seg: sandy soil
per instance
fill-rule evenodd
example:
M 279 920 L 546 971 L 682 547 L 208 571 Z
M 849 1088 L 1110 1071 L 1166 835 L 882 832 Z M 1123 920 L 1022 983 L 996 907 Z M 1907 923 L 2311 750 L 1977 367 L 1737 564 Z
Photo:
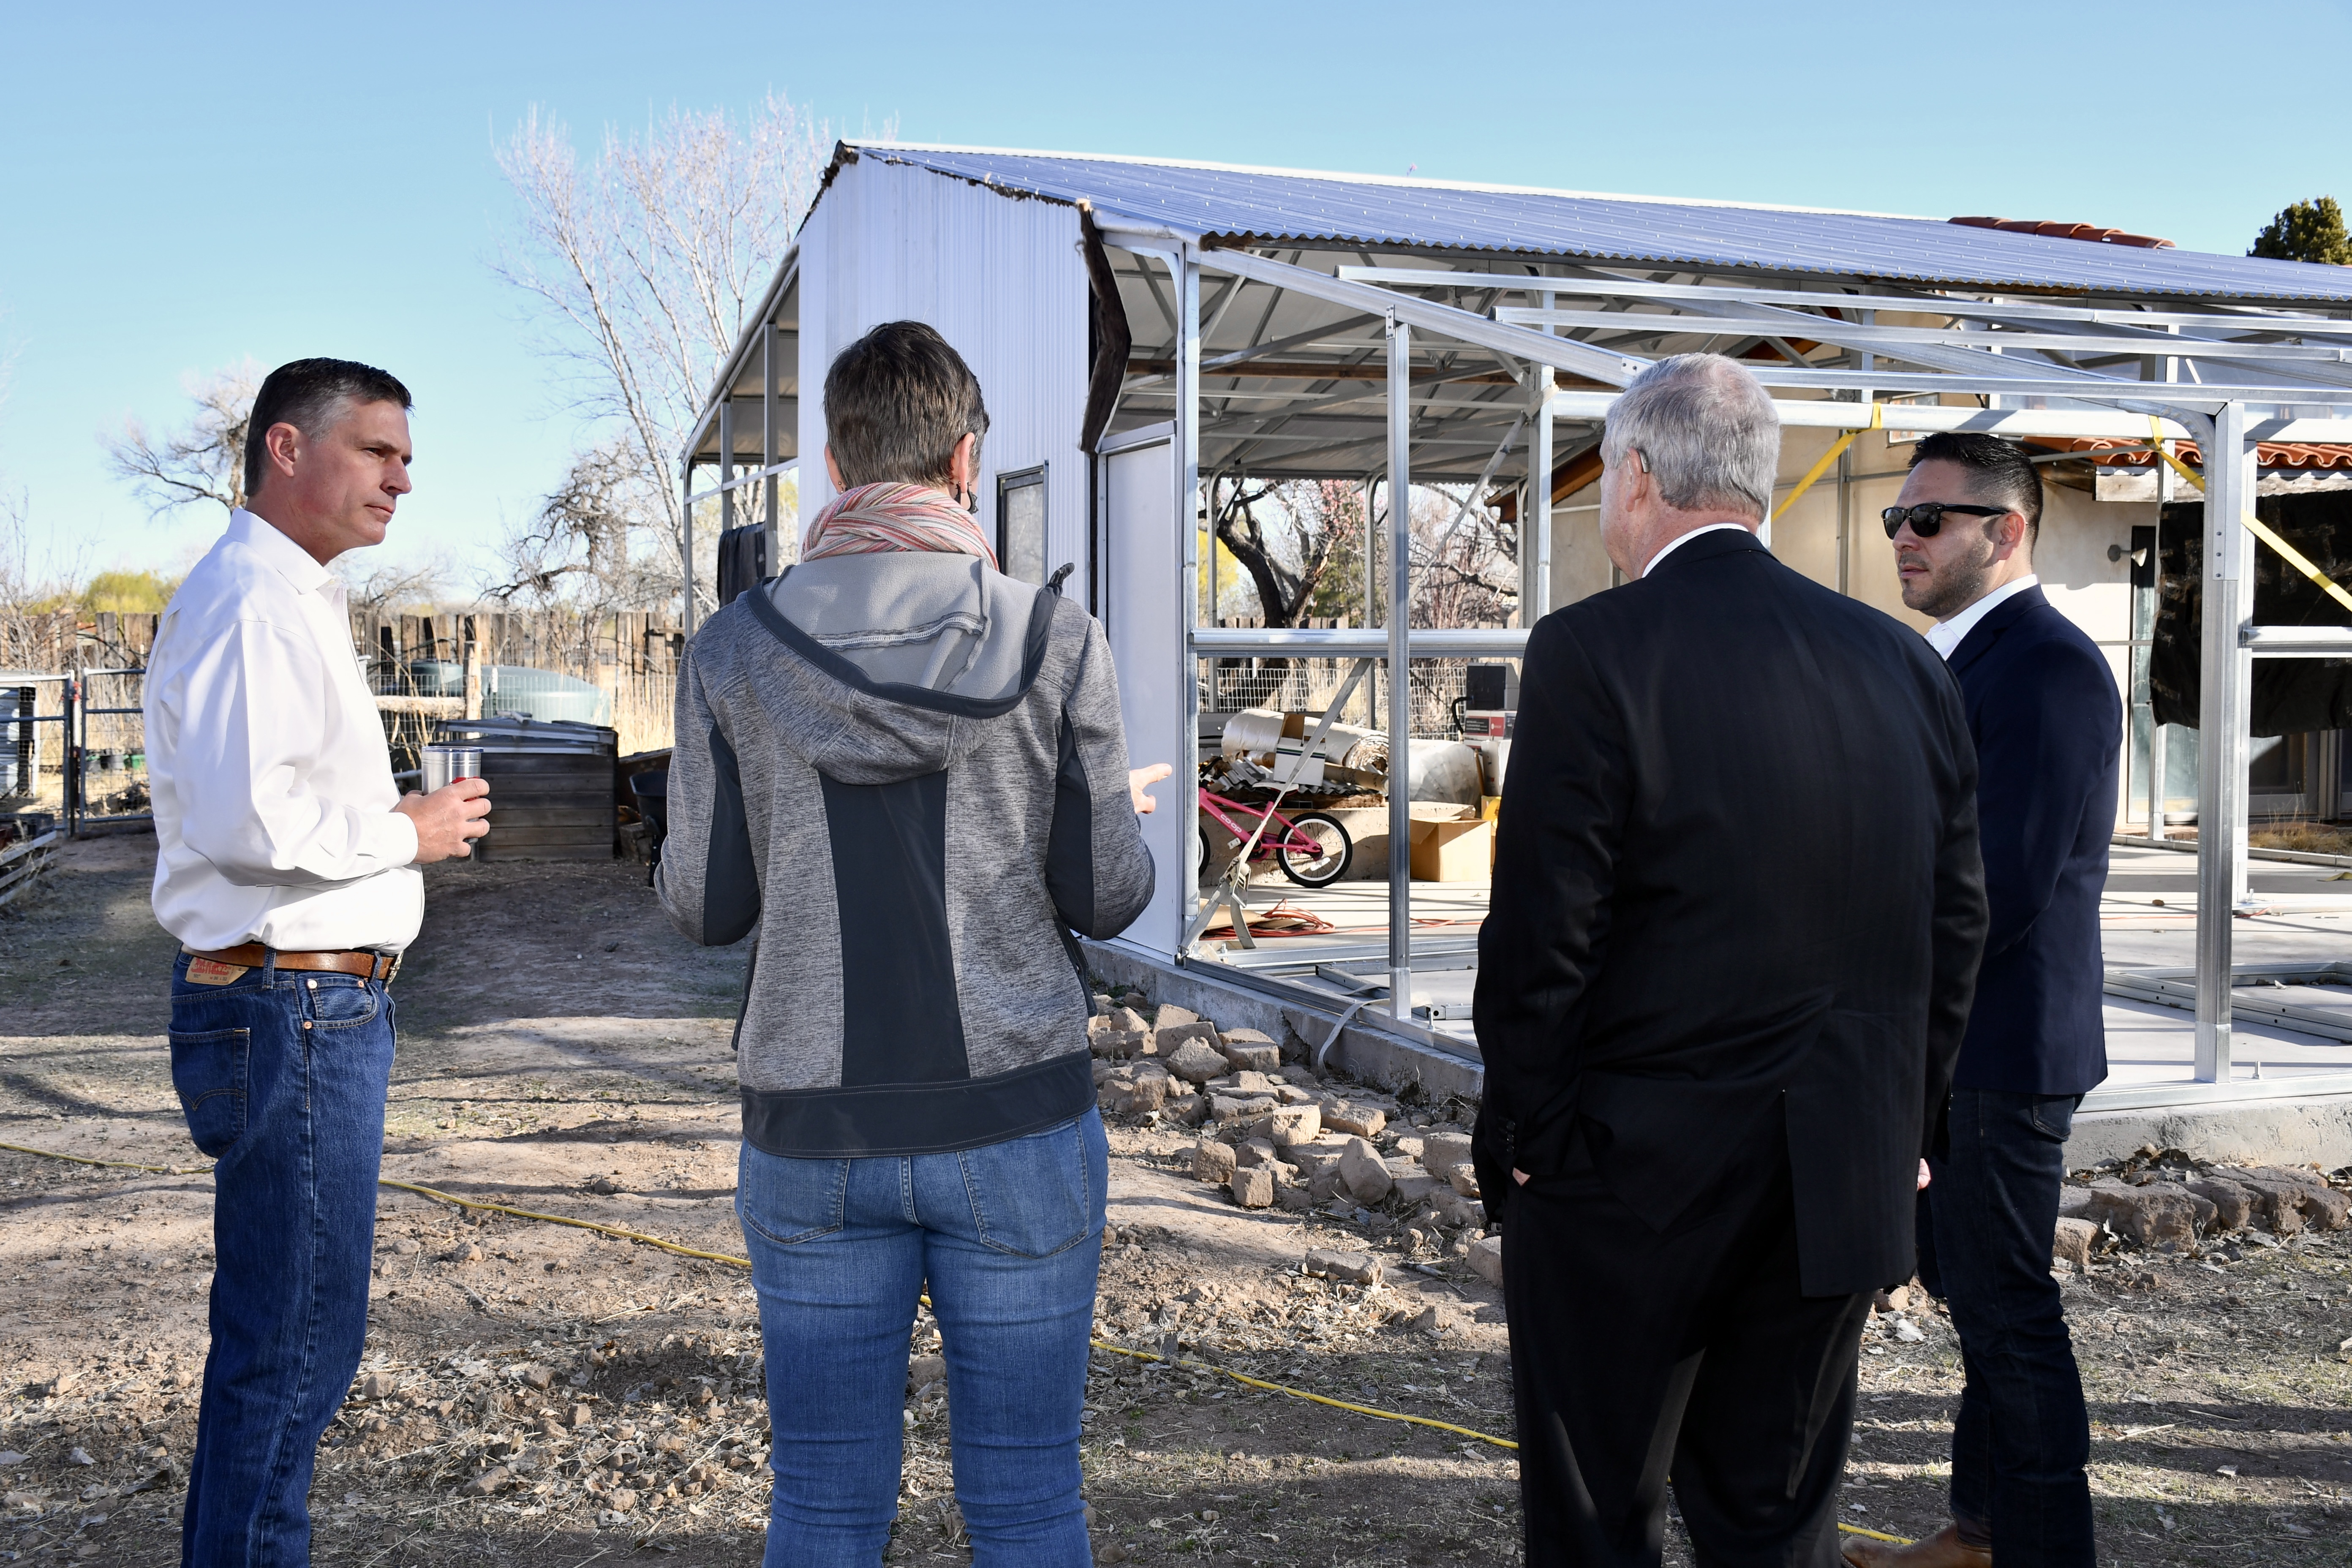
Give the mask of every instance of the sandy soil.
M 1098 1558 L 1286 1564 L 1516 1562 L 1516 1469 L 1508 1453 L 1462 1436 L 1373 1419 L 1248 1388 L 1202 1363 L 1508 1437 L 1508 1352 L 1496 1295 L 1443 1250 L 1404 1251 L 1403 1216 L 1244 1212 L 1190 1176 L 1189 1131 L 1118 1123 L 1099 1316 L 1106 1342 L 1186 1357 L 1182 1371 L 1097 1352 L 1085 1456 Z M 743 1269 L 546 1223 L 477 1215 L 387 1188 L 366 1363 L 319 1458 L 316 1560 L 324 1564 L 757 1563 L 765 1503 L 759 1342 Z M 149 1564 L 172 1561 L 204 1345 L 211 1186 L 183 1131 L 164 1054 L 168 952 L 145 907 L 152 840 L 128 837 L 74 845 L 39 896 L 0 915 L 0 1142 L 189 1173 L 113 1172 L 0 1152 L 0 1561 Z M 635 867 L 501 865 L 436 869 L 426 933 L 397 986 L 402 1030 L 384 1162 L 387 1177 L 740 1255 L 731 1200 L 737 1122 L 727 1041 L 741 954 L 693 949 L 667 931 Z M 2103 1558 L 2136 1563 L 2344 1563 L 2352 1534 L 2352 1269 L 2341 1237 L 2306 1237 L 2279 1247 L 2252 1237 L 2194 1258 L 2118 1256 L 2065 1287 L 2093 1398 Z M 1917 1308 L 1874 1320 L 1845 1510 L 1856 1524 L 1913 1536 L 1938 1523 L 1958 1353 L 1945 1321 Z M 906 1480 L 893 1562 L 966 1557 L 949 1480 L 945 1394 L 924 1362 L 938 1336 L 920 1320 L 911 1339 Z M 1386 1282 L 1366 1289 L 1300 1275 L 1309 1246 L 1375 1252 Z M 1394 1132 L 1462 1109 L 1396 1105 Z M 1449 1327 L 1413 1329 L 1439 1303 Z

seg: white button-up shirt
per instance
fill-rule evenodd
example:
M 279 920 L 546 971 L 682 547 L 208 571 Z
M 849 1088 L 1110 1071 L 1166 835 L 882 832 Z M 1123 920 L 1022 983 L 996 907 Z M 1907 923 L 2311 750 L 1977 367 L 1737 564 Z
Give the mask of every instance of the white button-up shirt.
M 256 941 L 283 951 L 404 948 L 419 930 L 424 898 L 414 824 L 401 813 L 381 719 L 353 653 L 343 585 L 304 550 L 261 517 L 239 509 L 222 537 L 177 589 L 161 620 L 143 689 L 148 764 L 159 850 L 152 903 L 158 921 L 186 947 L 208 951 Z
M 1956 615 L 1928 628 L 1924 635 L 1933 649 L 1948 662 L 1975 626 L 1998 605 L 2027 589 L 2038 586 L 2038 574 L 2029 574 L 1987 594 Z

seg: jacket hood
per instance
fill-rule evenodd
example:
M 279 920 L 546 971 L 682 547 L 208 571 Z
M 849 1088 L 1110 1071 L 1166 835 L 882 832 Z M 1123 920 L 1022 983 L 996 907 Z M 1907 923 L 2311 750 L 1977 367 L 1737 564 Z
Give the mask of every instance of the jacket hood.
M 765 672 L 758 700 L 772 712 L 783 744 L 823 774 L 846 784 L 884 784 L 940 773 L 958 764 L 982 742 L 989 721 L 1016 708 L 1040 678 L 1059 598 L 994 572 L 973 557 L 925 552 L 886 552 L 824 559 L 792 567 L 776 582 L 741 595 L 743 606 L 791 655 Z

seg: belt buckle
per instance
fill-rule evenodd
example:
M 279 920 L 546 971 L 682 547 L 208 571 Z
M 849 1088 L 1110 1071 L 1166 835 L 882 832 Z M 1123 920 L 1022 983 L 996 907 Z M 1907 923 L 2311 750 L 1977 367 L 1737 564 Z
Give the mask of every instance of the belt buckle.
M 395 979 L 400 969 L 403 955 L 395 954 L 385 960 L 379 955 L 379 962 L 384 966 L 379 983 L 387 986 Z

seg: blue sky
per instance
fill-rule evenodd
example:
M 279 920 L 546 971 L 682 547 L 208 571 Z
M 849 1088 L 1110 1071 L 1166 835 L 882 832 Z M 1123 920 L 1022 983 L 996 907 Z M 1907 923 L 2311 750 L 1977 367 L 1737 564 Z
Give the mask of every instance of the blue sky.
M 612 5 L 0 6 L 0 353 L 13 357 L 0 418 L 0 487 L 23 495 L 55 565 L 177 567 L 218 532 L 219 517 L 192 509 L 156 521 L 103 467 L 98 437 L 131 414 L 169 426 L 184 412 L 181 378 L 250 356 L 265 366 L 312 353 L 360 358 L 394 369 L 416 393 L 417 482 L 386 551 L 450 558 L 465 583 L 487 542 L 554 482 L 581 431 L 532 350 L 520 302 L 488 268 L 512 214 L 491 151 L 531 105 L 567 121 L 583 142 L 667 108 L 743 107 L 776 89 L 850 134 L 895 116 L 904 140 L 1100 152 L 1925 214 L 2088 219 L 2234 253 L 2287 201 L 2352 191 L 2338 93 L 2297 66 L 2344 58 L 2352 26 L 2346 4 L 1810 5 Z

